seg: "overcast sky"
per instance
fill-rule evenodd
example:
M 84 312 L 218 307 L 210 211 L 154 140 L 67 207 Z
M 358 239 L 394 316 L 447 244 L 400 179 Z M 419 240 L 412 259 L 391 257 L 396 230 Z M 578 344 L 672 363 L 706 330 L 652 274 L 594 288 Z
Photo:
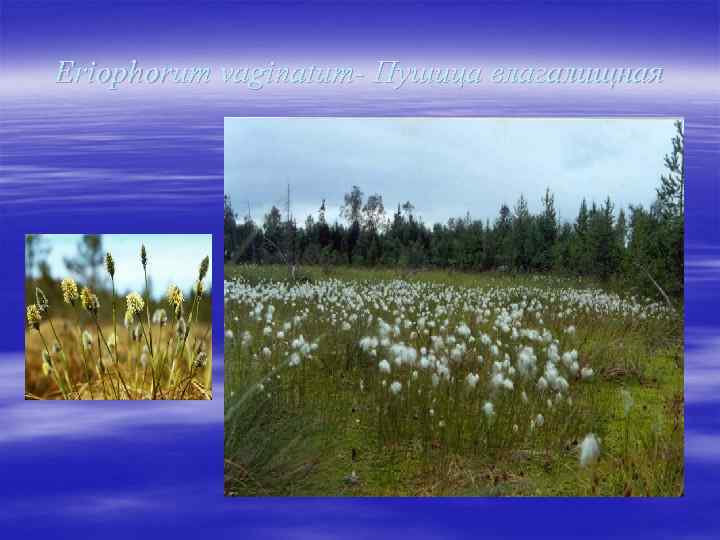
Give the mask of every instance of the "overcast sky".
M 663 169 L 663 156 L 670 151 L 674 132 L 673 119 L 428 119 L 256 118 L 225 118 L 225 188 L 240 219 L 250 210 L 254 220 L 259 223 L 273 204 L 284 209 L 288 183 L 291 187 L 292 213 L 300 224 L 310 212 L 316 218 L 322 199 L 326 199 L 328 222 L 338 220 L 344 194 L 357 184 L 365 194 L 381 193 L 387 214 L 391 216 L 398 204 L 410 199 L 417 213 L 428 225 L 470 213 L 473 217 L 494 220 L 502 203 L 513 206 L 522 192 L 528 200 L 531 211 L 540 210 L 540 198 L 548 186 L 555 195 L 555 203 L 562 220 L 574 220 L 582 197 L 601 202 L 609 195 L 618 208 L 633 204 L 651 204 Z

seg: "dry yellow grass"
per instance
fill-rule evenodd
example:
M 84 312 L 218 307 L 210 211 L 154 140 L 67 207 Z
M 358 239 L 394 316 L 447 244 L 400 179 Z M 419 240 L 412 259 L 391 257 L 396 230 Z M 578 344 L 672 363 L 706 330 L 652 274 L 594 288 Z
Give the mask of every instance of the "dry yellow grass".
M 202 400 L 212 398 L 211 387 L 211 326 L 204 323 L 195 323 L 187 339 L 187 345 L 181 355 L 183 361 L 175 361 L 175 367 L 168 365 L 167 350 L 173 347 L 173 327 L 152 325 L 152 333 L 158 350 L 154 361 L 146 354 L 147 364 L 141 364 L 144 345 L 142 341 L 133 341 L 131 334 L 122 325 L 118 329 L 118 362 L 109 356 L 104 344 L 98 342 L 94 325 L 83 325 L 79 332 L 76 321 L 58 318 L 51 320 L 62 344 L 67 362 L 67 378 L 64 364 L 59 353 L 51 353 L 52 362 L 56 367 L 55 376 L 43 372 L 43 345 L 41 333 L 50 349 L 56 341 L 48 319 L 40 324 L 39 332 L 33 329 L 25 329 L 25 398 L 30 399 L 173 399 Z M 83 331 L 91 332 L 94 338 L 93 345 L 89 351 L 83 351 L 80 337 Z M 192 359 L 200 350 L 207 354 L 207 363 L 201 367 L 193 367 Z M 106 339 L 113 334 L 112 324 L 101 325 L 102 332 Z M 65 395 L 57 382 L 58 378 L 67 384 Z M 102 358 L 103 367 L 99 366 L 98 357 Z M 102 355 L 97 353 L 99 345 Z

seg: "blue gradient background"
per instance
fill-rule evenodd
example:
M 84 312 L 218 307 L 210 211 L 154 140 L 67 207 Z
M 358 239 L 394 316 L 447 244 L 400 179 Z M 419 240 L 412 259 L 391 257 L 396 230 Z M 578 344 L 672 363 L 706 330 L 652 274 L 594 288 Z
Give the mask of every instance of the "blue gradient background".
M 263 5 L 224 2 L 76 3 L 5 0 L 0 8 L 2 77 L 0 121 L 0 251 L 3 255 L 0 312 L 0 538 L 95 538 L 208 537 L 302 539 L 411 537 L 416 538 L 716 538 L 720 532 L 717 510 L 720 456 L 720 359 L 719 313 L 720 259 L 717 212 L 720 156 L 718 76 L 718 8 L 716 2 L 607 2 L 381 3 L 275 2 Z M 686 490 L 683 498 L 662 500 L 585 500 L 223 499 L 222 356 L 215 359 L 214 400 L 206 403 L 48 403 L 23 401 L 23 235 L 28 232 L 214 232 L 214 261 L 222 257 L 223 117 L 248 115 L 371 116 L 436 115 L 489 116 L 684 116 L 687 134 L 686 303 Z M 253 92 L 239 86 L 133 88 L 117 91 L 53 84 L 59 59 L 125 63 L 134 57 L 143 63 L 345 63 L 372 67 L 379 58 L 422 64 L 551 64 L 664 65 L 666 81 L 658 87 L 492 89 L 488 85 L 463 90 L 415 88 L 395 92 L 382 85 L 362 84 L 346 88 L 310 87 Z M 214 287 L 215 338 L 221 339 L 222 288 Z M 213 282 L 222 283 L 222 264 L 214 264 Z

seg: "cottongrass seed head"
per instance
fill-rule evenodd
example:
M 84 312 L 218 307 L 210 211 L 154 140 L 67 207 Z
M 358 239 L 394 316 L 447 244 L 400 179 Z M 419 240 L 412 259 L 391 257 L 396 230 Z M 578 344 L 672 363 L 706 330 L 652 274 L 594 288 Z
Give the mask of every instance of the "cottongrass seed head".
M 580 445 L 580 454 L 579 458 L 581 467 L 585 467 L 595 462 L 599 455 L 600 451 L 599 442 L 593 433 L 586 435 Z
M 48 300 L 45 294 L 40 288 L 36 288 L 36 300 L 37 306 L 41 313 L 43 314 L 47 312 L 49 308 Z
M 82 345 L 84 350 L 86 351 L 90 350 L 93 344 L 93 338 L 92 334 L 88 331 L 84 330 L 82 334 Z
M 41 369 L 44 376 L 49 376 L 53 369 L 51 358 L 47 351 L 43 350 L 42 353 L 42 362 Z
M 137 315 L 141 313 L 144 306 L 144 301 L 142 297 L 139 293 L 135 292 L 130 292 L 126 297 L 127 311 L 133 315 Z
M 107 252 L 106 255 L 105 259 L 105 263 L 107 271 L 111 278 L 112 279 L 114 279 L 115 271 L 115 265 L 114 260 L 110 252 Z
M 207 353 L 203 351 L 202 351 L 197 354 L 193 364 L 193 368 L 197 370 L 199 369 L 203 369 L 207 364 Z
M 34 329 L 39 330 L 39 326 L 42 319 L 41 312 L 36 304 L 32 304 L 27 306 L 26 313 L 27 321 L 29 326 Z
M 197 280 L 194 287 L 194 291 L 197 296 L 202 296 L 202 295 L 204 291 L 204 285 L 202 281 L 201 280 Z
M 79 296 L 78 288 L 76 283 L 73 279 L 69 278 L 64 278 L 61 283 L 61 290 L 63 295 L 63 299 L 66 304 L 75 305 L 75 302 L 78 300 Z
M 85 310 L 96 315 L 100 307 L 100 303 L 97 296 L 91 292 L 89 288 L 85 287 L 82 291 L 80 296 L 82 305 Z
M 176 319 L 180 319 L 183 313 L 183 309 L 184 297 L 182 291 L 175 284 L 171 284 L 168 289 L 167 295 L 168 303 L 172 307 L 175 314 Z
M 209 256 L 206 256 L 201 262 L 199 269 L 199 274 L 198 281 L 202 281 L 205 277 L 207 274 L 209 267 Z
M 152 322 L 161 326 L 166 326 L 168 319 L 165 309 L 159 308 L 154 311 L 152 318 Z
M 627 417 L 634 404 L 633 398 L 629 391 L 625 389 L 621 389 L 620 392 L 623 404 L 623 412 L 625 417 Z
M 187 330 L 187 325 L 184 318 L 181 316 L 178 320 L 175 327 L 175 331 L 178 338 L 184 338 L 186 334 Z
M 490 419 L 494 416 L 495 413 L 493 404 L 489 401 L 486 401 L 483 406 L 483 411 L 487 418 Z

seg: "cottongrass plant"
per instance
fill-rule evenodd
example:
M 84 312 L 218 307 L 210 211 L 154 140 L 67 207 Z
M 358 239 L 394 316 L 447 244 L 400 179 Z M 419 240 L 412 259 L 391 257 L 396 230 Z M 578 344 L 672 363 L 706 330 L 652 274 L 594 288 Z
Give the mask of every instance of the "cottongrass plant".
M 63 301 L 74 314 L 74 321 L 63 321 L 64 333 L 57 331 L 48 297 L 40 288 L 36 288 L 36 302 L 26 307 L 26 318 L 31 340 L 36 335 L 41 345 L 40 354 L 42 376 L 50 383 L 47 397 L 72 399 L 211 399 L 210 326 L 198 324 L 199 308 L 205 297 L 204 281 L 209 267 L 209 256 L 200 262 L 189 310 L 185 311 L 186 303 L 182 290 L 172 284 L 165 299 L 167 309 L 159 306 L 151 313 L 148 291 L 148 253 L 143 244 L 139 254 L 146 285 L 144 298 L 139 292 L 131 292 L 125 296 L 124 337 L 118 331 L 118 310 L 121 302 L 116 293 L 116 263 L 110 252 L 105 255 L 105 269 L 111 281 L 111 300 L 109 314 L 103 314 L 99 297 L 88 287 L 80 288 L 75 280 L 66 277 L 59 285 Z M 103 315 L 111 317 L 110 328 L 103 324 Z M 42 397 L 28 392 L 27 399 L 38 399 Z M 167 313 L 173 314 L 172 321 Z

